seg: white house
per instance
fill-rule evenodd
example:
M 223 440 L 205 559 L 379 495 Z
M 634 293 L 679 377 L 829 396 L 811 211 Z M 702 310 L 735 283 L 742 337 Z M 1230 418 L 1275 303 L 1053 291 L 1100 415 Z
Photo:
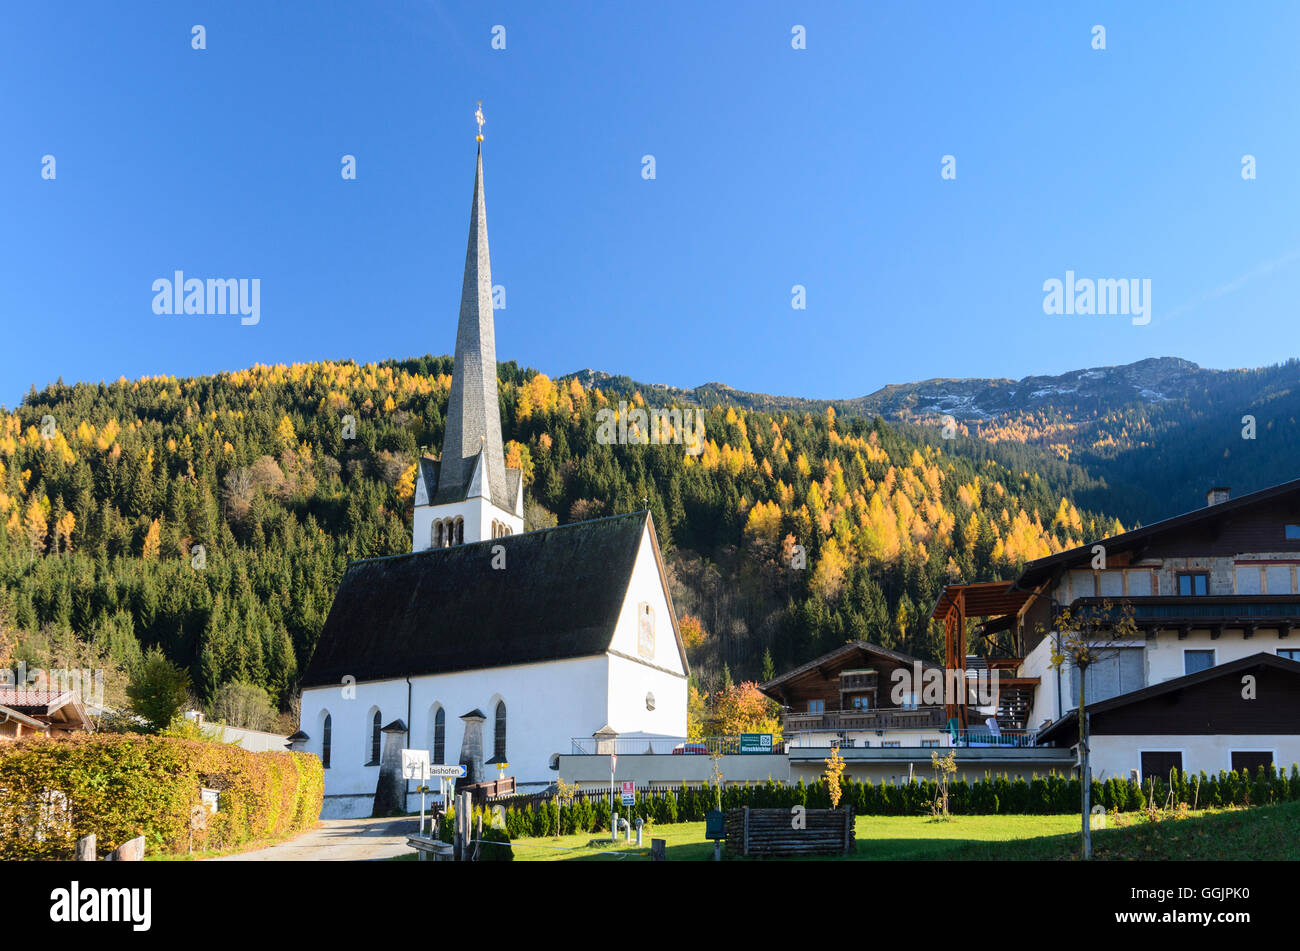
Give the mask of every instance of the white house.
M 1202 508 L 1028 563 L 1015 581 L 948 585 L 931 615 L 945 624 L 948 666 L 964 662 L 967 619 L 985 618 L 978 635 L 1001 648 L 988 662 L 1001 670 L 1000 721 L 1005 718 L 1035 743 L 1077 748 L 1080 671 L 1068 664 L 1052 665 L 1053 634 L 1063 609 L 1096 625 L 1098 655 L 1083 680 L 1093 734 L 1090 763 L 1094 777 L 1166 775 L 1171 766 L 1197 773 L 1272 765 L 1285 769 L 1300 761 L 1300 646 L 1292 635 L 1300 625 L 1300 479 L 1233 498 L 1225 487 L 1212 487 Z M 1117 640 L 1106 622 L 1130 611 L 1136 633 Z
M 603 729 L 680 737 L 686 735 L 687 665 L 651 516 L 638 512 L 525 533 L 522 475 L 504 464 L 498 400 L 490 273 L 480 151 L 477 168 L 453 374 L 442 457 L 421 460 L 415 500 L 412 554 L 353 562 L 345 574 L 302 682 L 301 719 L 294 746 L 319 755 L 326 768 L 324 818 L 371 815 L 387 733 L 406 747 L 428 749 L 432 763 L 467 765 L 466 783 L 512 777 L 519 786 L 554 782 L 559 754 L 571 752 L 573 737 L 589 737 Z

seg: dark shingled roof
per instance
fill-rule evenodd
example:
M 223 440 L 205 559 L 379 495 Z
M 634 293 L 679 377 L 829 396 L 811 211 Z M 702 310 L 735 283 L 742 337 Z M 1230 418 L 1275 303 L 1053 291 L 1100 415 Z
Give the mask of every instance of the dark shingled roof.
M 604 654 L 610 645 L 649 515 L 643 511 L 454 547 L 355 562 L 346 570 L 301 686 L 338 685 L 347 674 L 362 682 Z M 494 570 L 492 547 L 504 546 L 507 567 Z

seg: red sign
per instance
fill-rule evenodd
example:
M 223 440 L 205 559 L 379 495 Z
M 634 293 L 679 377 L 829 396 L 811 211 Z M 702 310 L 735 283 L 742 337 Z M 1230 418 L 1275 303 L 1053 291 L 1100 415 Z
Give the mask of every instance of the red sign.
M 623 795 L 634 795 L 634 781 L 629 780 L 627 781 L 622 781 L 621 786 Z

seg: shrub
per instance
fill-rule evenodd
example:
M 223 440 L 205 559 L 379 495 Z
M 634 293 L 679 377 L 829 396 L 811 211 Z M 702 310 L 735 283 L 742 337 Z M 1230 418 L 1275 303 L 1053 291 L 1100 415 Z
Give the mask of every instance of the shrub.
M 35 737 L 0 749 L 0 859 L 70 859 L 77 839 L 94 832 L 100 852 L 106 852 L 139 835 L 145 835 L 147 852 L 180 854 L 192 850 L 235 848 L 250 842 L 294 834 L 314 825 L 319 817 L 323 792 L 323 771 L 319 759 L 308 754 L 281 752 L 251 753 L 235 746 L 173 737 L 127 734 L 82 734 L 61 738 Z M 200 787 L 219 790 L 219 811 L 201 822 Z

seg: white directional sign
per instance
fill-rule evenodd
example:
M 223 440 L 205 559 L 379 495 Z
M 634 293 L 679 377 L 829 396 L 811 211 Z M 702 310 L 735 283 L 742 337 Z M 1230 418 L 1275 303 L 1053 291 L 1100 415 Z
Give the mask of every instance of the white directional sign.
M 420 749 L 402 749 L 402 775 L 404 779 L 422 781 L 430 778 L 430 763 L 428 751 Z
M 465 765 L 434 765 L 429 768 L 428 776 L 431 778 L 461 778 L 465 777 L 467 771 Z

